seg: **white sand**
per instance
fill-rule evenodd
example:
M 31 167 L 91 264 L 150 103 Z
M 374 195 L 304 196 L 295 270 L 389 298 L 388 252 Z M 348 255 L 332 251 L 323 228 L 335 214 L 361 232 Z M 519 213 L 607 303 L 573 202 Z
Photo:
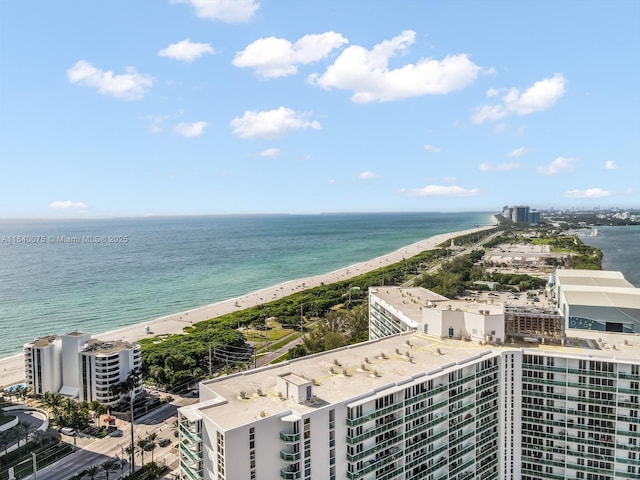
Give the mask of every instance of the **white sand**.
M 96 335 L 94 337 L 105 340 L 113 340 L 122 339 L 131 343 L 147 336 L 175 333 L 182 333 L 184 327 L 194 323 L 213 318 L 232 312 L 282 298 L 294 293 L 323 284 L 333 283 L 344 280 L 396 263 L 425 251 L 434 249 L 437 245 L 456 237 L 491 228 L 493 226 L 485 226 L 462 231 L 437 235 L 368 261 L 356 264 L 325 274 L 289 281 L 235 298 L 219 302 L 194 309 Z M 0 386 L 7 386 L 24 382 L 24 361 L 22 353 L 14 356 L 0 359 Z M 149 326 L 149 333 L 145 330 Z

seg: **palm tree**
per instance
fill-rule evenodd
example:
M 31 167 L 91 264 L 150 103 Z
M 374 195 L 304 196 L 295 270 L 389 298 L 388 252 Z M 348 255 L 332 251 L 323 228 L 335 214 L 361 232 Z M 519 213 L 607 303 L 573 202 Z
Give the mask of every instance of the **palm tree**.
M 30 431 L 34 428 L 32 424 L 28 422 L 24 421 L 19 421 L 17 425 L 14 428 L 15 433 L 19 444 L 21 440 L 24 440 L 26 446 Z
M 131 437 L 130 442 L 130 446 L 133 451 L 134 447 L 134 417 L 133 404 L 135 397 L 135 389 L 140 385 L 141 379 L 141 373 L 140 369 L 133 369 L 129 374 L 125 380 L 111 387 L 112 392 L 121 396 L 127 394 L 129 398 L 130 408 Z M 135 460 L 133 455 L 131 455 L 130 473 L 135 472 Z
M 8 445 L 12 442 L 15 437 L 14 438 L 14 433 L 12 429 L 11 430 L 7 430 L 3 431 L 0 432 L 0 444 L 3 447 L 6 457 L 7 453 Z
M 131 465 L 133 465 L 134 457 L 134 456 L 136 449 L 134 445 L 132 444 L 125 448 L 125 452 L 128 454 L 130 461 L 130 473 L 131 471 Z
M 141 462 L 143 468 L 144 466 L 144 454 L 147 444 L 147 440 L 145 439 L 140 439 L 137 441 L 137 445 L 141 454 Z
M 106 480 L 110 479 L 109 478 L 109 474 L 110 470 L 113 470 L 117 462 L 113 459 L 108 459 L 102 463 L 102 467 L 105 472 L 106 478 Z
M 95 480 L 94 479 L 98 472 L 100 467 L 97 465 L 93 465 L 87 468 L 87 474 L 91 480 Z
M 153 464 L 154 460 L 154 451 L 158 444 L 157 443 L 158 436 L 156 432 L 149 434 L 146 439 L 147 441 L 147 449 L 151 451 L 152 455 L 152 459 L 151 461 Z

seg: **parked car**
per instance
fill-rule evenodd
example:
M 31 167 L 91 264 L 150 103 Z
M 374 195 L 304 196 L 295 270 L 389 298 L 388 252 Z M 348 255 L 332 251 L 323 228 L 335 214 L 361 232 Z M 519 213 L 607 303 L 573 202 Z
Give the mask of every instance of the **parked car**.
M 160 447 L 164 447 L 168 446 L 171 442 L 172 441 L 168 438 L 163 438 L 159 440 L 158 444 Z
M 60 432 L 65 435 L 71 436 L 75 436 L 76 432 L 73 428 L 65 427 L 64 427 L 60 429 Z
M 123 435 L 123 431 L 119 429 L 114 429 L 116 430 L 112 430 L 109 435 L 112 437 L 122 437 Z

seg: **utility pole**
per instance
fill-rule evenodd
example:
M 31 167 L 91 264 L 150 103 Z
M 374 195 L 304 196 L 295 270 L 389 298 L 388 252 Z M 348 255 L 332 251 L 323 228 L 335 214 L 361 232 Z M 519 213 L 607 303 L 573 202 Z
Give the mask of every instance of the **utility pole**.
M 32 452 L 31 455 L 32 455 L 33 471 L 33 480 L 37 480 L 37 468 L 36 453 Z
M 301 334 L 303 330 L 303 324 L 304 320 L 303 313 L 303 305 L 301 302 L 300 309 L 300 330 Z
M 211 341 L 209 344 L 209 362 L 208 360 L 209 368 L 209 377 L 213 376 L 212 375 L 212 356 L 211 345 Z

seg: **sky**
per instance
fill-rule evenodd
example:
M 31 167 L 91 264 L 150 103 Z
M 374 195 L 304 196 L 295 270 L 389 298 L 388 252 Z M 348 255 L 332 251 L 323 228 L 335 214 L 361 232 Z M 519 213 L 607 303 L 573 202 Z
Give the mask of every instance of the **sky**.
M 464 211 L 501 211 L 503 206 L 525 204 L 533 208 L 640 208 L 640 2 L 633 0 L 568 1 L 323 0 L 0 0 L 0 218 L 81 218 L 162 215 L 353 212 Z

